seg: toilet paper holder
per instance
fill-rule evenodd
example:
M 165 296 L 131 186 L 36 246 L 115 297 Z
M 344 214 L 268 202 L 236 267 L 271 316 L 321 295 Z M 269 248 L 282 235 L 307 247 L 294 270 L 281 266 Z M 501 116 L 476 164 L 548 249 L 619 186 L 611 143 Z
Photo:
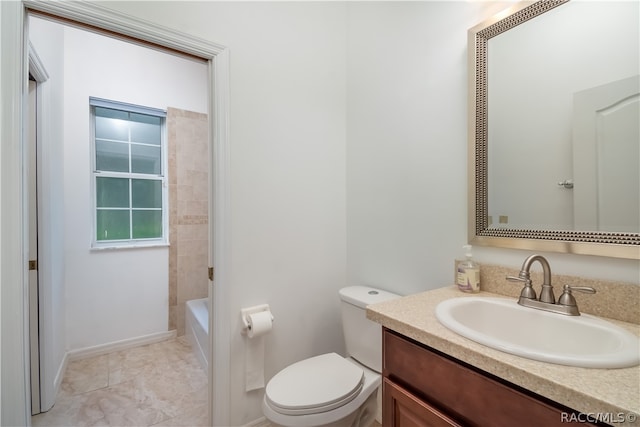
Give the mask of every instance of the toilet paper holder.
M 246 335 L 250 328 L 249 319 L 250 315 L 262 312 L 270 312 L 270 308 L 268 304 L 263 304 L 245 308 L 241 308 L 241 319 L 243 324 L 242 335 Z M 273 315 L 271 315 L 272 322 L 274 319 Z

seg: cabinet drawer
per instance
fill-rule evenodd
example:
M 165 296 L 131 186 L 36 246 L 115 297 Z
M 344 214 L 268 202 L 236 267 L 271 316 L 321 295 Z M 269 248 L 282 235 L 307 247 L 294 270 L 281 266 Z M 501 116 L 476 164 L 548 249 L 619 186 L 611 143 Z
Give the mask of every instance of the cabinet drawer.
M 385 378 L 383 381 L 383 394 L 389 397 L 384 400 L 383 417 L 383 425 L 397 427 L 460 427 L 462 426 L 440 411 L 414 396 L 409 392 Z
M 529 426 L 536 427 L 567 426 L 567 421 L 563 422 L 562 412 L 574 412 L 559 406 L 555 407 L 535 396 L 529 395 L 511 386 L 495 380 L 476 370 L 467 367 L 454 360 L 443 356 L 423 345 L 416 343 L 385 329 L 383 333 L 383 375 L 453 418 L 465 425 L 476 426 Z M 582 426 L 589 425 L 583 422 Z

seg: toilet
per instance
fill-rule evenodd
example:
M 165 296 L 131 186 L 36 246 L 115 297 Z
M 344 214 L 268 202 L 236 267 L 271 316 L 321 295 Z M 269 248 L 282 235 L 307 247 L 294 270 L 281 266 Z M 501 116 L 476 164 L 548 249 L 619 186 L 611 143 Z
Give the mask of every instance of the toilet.
M 285 368 L 275 375 L 267 384 L 262 405 L 265 417 L 273 424 L 286 427 L 369 427 L 376 417 L 378 389 L 381 383 L 382 359 L 382 339 L 381 326 L 367 319 L 365 313 L 367 305 L 398 298 L 399 296 L 385 291 L 363 286 L 352 286 L 340 289 L 342 325 L 345 339 L 347 358 L 332 352 L 312 357 L 295 363 Z

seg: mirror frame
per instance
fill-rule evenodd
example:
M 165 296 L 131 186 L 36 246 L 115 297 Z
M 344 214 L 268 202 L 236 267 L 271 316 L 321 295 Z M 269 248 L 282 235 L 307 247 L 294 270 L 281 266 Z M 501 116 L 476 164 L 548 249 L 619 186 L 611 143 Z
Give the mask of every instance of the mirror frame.
M 505 228 L 493 229 L 488 227 L 488 101 L 487 82 L 488 40 L 508 30 L 569 1 L 570 0 L 542 0 L 538 1 L 523 1 L 468 30 L 469 97 L 468 114 L 468 239 L 471 244 L 484 246 L 590 255 L 632 259 L 640 259 L 640 233 L 617 233 L 613 232 L 513 229 Z

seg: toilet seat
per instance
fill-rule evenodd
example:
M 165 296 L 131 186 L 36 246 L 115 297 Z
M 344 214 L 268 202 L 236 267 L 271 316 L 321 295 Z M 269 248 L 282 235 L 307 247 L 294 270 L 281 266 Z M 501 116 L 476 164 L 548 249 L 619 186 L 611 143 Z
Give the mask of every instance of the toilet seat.
M 265 392 L 265 400 L 274 411 L 286 415 L 305 415 L 326 412 L 342 406 L 356 398 L 361 392 L 364 382 L 364 370 L 335 353 L 329 353 L 300 361 L 289 366 L 278 373 L 268 383 Z

